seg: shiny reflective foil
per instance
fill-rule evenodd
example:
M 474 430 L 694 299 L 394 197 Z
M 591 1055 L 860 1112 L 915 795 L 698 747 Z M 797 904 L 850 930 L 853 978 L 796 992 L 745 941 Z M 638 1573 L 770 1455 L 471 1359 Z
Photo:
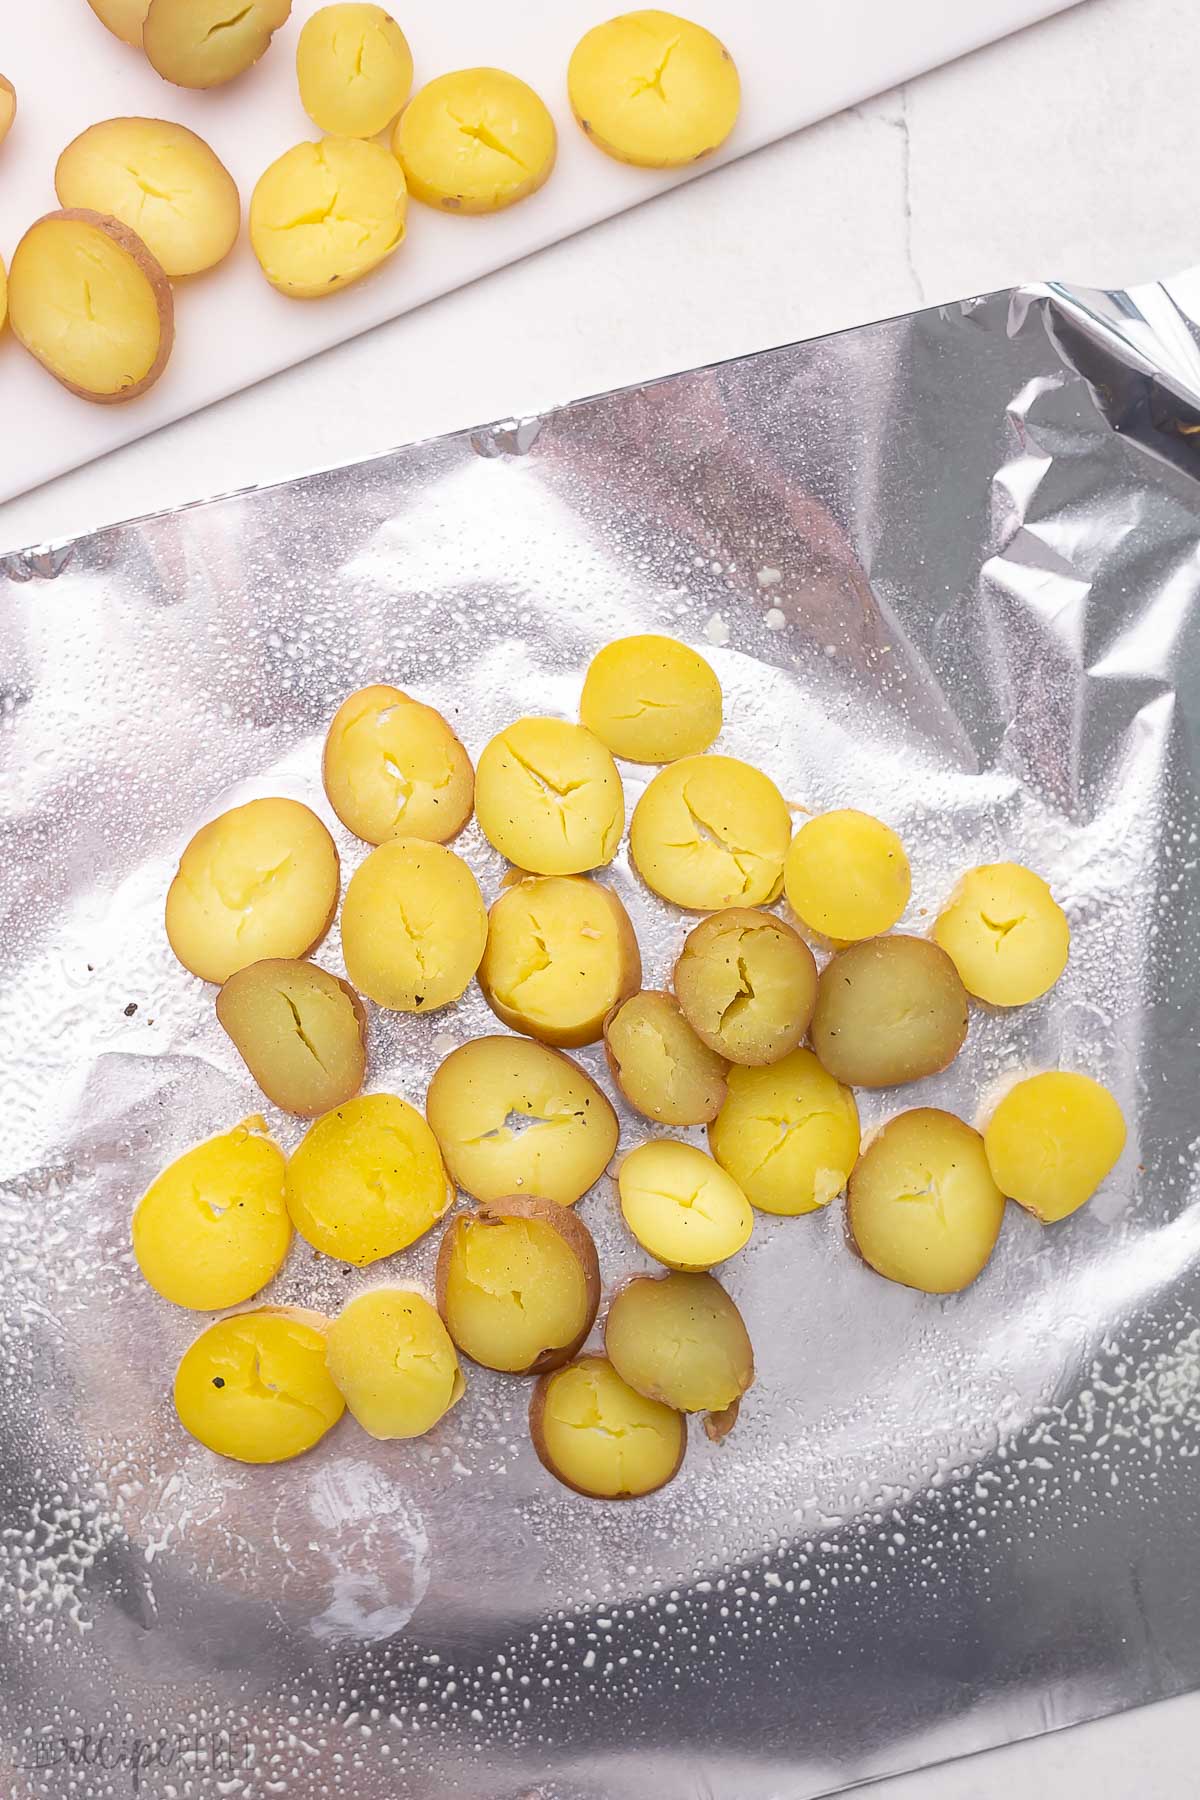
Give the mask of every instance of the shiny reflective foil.
M 0 1792 L 17 1796 L 485 1797 L 489 1800 L 756 1800 L 813 1795 L 1172 1693 L 1200 1680 L 1200 1208 L 1197 1204 L 1197 587 L 1200 580 L 1200 362 L 1185 288 L 1129 294 L 1008 293 L 777 351 L 0 560 L 0 1176 Z M 527 1384 L 468 1367 L 468 1397 L 426 1440 L 379 1445 L 346 1419 L 311 1456 L 270 1470 L 218 1461 L 182 1434 L 169 1401 L 173 1365 L 201 1322 L 150 1293 L 130 1259 L 130 1208 L 167 1160 L 264 1104 L 213 1016 L 213 993 L 173 961 L 162 930 L 163 893 L 183 844 L 203 820 L 254 795 L 300 797 L 330 822 L 349 873 L 364 854 L 328 812 L 318 776 L 323 729 L 348 690 L 387 679 L 445 710 L 473 753 L 520 713 L 574 714 L 587 658 L 615 634 L 675 632 L 709 654 L 726 690 L 725 750 L 767 769 L 798 809 L 860 805 L 901 830 L 914 870 L 908 929 L 923 930 L 965 866 L 1009 856 L 1046 874 L 1075 933 L 1068 972 L 1049 997 L 1010 1014 L 974 1009 L 966 1049 L 948 1072 L 908 1090 L 861 1095 L 866 1127 L 915 1102 L 977 1117 L 1020 1071 L 1081 1068 L 1114 1088 L 1131 1124 L 1128 1152 L 1093 1203 L 1053 1229 L 1010 1207 L 992 1264 L 964 1295 L 929 1299 L 879 1279 L 847 1249 L 843 1203 L 799 1219 L 758 1217 L 751 1245 L 722 1272 L 754 1337 L 759 1377 L 727 1442 L 712 1445 L 695 1426 L 681 1476 L 656 1497 L 614 1506 L 577 1499 L 542 1471 L 526 1437 Z M 476 990 L 434 1019 L 372 1014 L 370 1084 L 416 1101 L 447 1049 L 497 1025 Z M 296 1247 L 268 1298 L 335 1309 L 367 1284 L 430 1279 L 437 1234 L 401 1257 L 359 1272 Z M 611 874 L 641 936 L 647 984 L 661 985 L 690 921 L 646 893 L 622 852 Z M 582 1202 L 609 1283 L 647 1263 L 624 1236 L 608 1178 Z M 459 842 L 491 899 L 504 871 L 473 824 Z M 625 1148 L 649 1129 L 622 1109 Z M 630 809 L 647 771 L 623 768 Z M 267 1110 L 288 1148 L 300 1126 Z M 319 959 L 342 969 L 336 929 Z

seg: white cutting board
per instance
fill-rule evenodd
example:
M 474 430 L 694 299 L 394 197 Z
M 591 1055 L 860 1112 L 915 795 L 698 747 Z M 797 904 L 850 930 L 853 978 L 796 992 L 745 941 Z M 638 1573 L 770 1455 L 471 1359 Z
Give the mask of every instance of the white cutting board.
M 231 257 L 219 268 L 176 287 L 176 342 L 167 371 L 152 391 L 129 403 L 96 407 L 65 392 L 4 331 L 0 346 L 0 502 L 113 448 L 687 179 L 1071 4 L 1076 0 L 724 0 L 686 0 L 685 10 L 715 31 L 731 48 L 744 82 L 741 120 L 720 156 L 674 177 L 622 167 L 589 145 L 572 120 L 564 91 L 569 51 L 584 30 L 620 7 L 604 0 L 387 0 L 414 49 L 417 84 L 445 70 L 482 63 L 506 67 L 532 84 L 548 103 L 560 128 L 559 164 L 545 189 L 509 211 L 489 218 L 453 217 L 410 203 L 407 240 L 385 266 L 355 288 L 315 301 L 288 300 L 266 285 L 243 234 Z M 257 67 L 223 89 L 198 94 L 163 83 L 140 54 L 109 35 L 82 0 L 0 0 L 0 69 L 18 89 L 17 123 L 0 149 L 0 255 L 7 262 L 25 226 L 56 205 L 52 172 L 59 152 L 84 126 L 106 117 L 136 113 L 182 121 L 206 138 L 233 173 L 246 203 L 260 170 L 292 142 L 319 135 L 299 105 L 293 64 L 297 31 L 321 0 L 295 0 L 292 16 Z M 396 389 L 396 443 L 405 440 L 403 353 L 393 338 L 380 377 Z M 498 357 L 509 334 L 537 328 L 535 321 L 499 316 L 494 326 Z M 805 203 L 804 193 L 780 192 L 779 230 Z

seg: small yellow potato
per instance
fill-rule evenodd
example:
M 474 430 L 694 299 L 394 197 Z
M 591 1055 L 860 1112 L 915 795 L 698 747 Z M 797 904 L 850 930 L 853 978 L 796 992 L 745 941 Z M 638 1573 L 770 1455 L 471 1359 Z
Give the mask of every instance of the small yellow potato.
M 209 1450 L 233 1460 L 253 1464 L 279 1463 L 309 1451 L 340 1419 L 346 1406 L 325 1366 L 327 1321 L 319 1314 L 301 1308 L 269 1307 L 238 1313 L 212 1323 L 186 1351 L 174 1377 L 174 1405 L 183 1428 Z
M 686 1447 L 686 1423 L 683 1414 L 632 1389 L 604 1357 L 587 1355 L 539 1379 L 530 1406 L 530 1433 L 537 1455 L 550 1474 L 578 1494 L 596 1499 L 631 1499 L 654 1492 L 672 1479 L 681 1465 Z
M 706 750 L 718 735 L 722 724 L 722 691 L 711 666 L 693 649 L 673 638 L 649 634 L 619 639 L 607 645 L 593 657 L 585 677 L 580 706 L 581 721 L 617 756 L 640 763 L 665 763 Z
M 963 876 L 933 927 L 932 937 L 950 955 L 969 994 L 995 1006 L 1016 1006 L 1035 1000 L 1054 986 L 1066 966 L 1070 941 L 1069 923 L 1044 880 L 1028 868 L 1011 862 L 977 867 Z
M 90 8 L 111 33 L 132 47 L 142 49 L 142 34 L 145 17 L 151 0 L 87 0 Z
M 708 755 L 684 758 L 655 775 L 637 803 L 632 818 L 630 844 L 632 859 L 647 885 L 662 898 L 693 911 L 715 911 L 730 905 L 755 906 L 771 902 L 778 894 L 792 827 L 786 805 L 774 783 L 748 764 L 731 757 Z
M 412 86 L 413 58 L 407 41 L 397 22 L 379 6 L 370 4 L 335 4 L 322 7 L 305 22 L 298 40 L 296 60 L 300 98 L 305 111 L 321 130 L 335 136 L 370 138 L 388 127 L 407 99 Z
M 726 1095 L 727 1062 L 699 1040 L 672 994 L 646 989 L 619 1005 L 605 1022 L 604 1034 L 606 1058 L 611 1075 L 627 1101 L 644 1116 L 660 1124 L 682 1126 L 706 1123 L 715 1118 Z
M 466 1388 L 454 1347 L 438 1312 L 421 1294 L 401 1289 L 381 1288 L 365 1292 L 348 1302 L 326 1331 L 326 1360 L 329 1373 L 356 1421 L 376 1440 L 412 1439 L 429 1431 L 461 1398 Z
M 385 1093 L 351 1099 L 312 1124 L 287 1165 L 287 1206 L 296 1230 L 313 1248 L 344 1263 L 363 1266 L 404 1249 L 428 1231 L 444 1214 L 455 1197 L 437 1142 L 422 1116 L 402 1099 Z
M 549 1044 L 567 1049 L 595 1042 L 602 1037 L 605 1019 L 614 1006 L 638 990 L 641 978 L 640 954 L 631 922 L 621 902 L 609 888 L 580 876 L 529 877 L 501 893 L 490 909 L 486 950 L 479 968 L 479 983 L 489 1006 L 506 1025 Z
M 347 885 L 342 914 L 342 946 L 351 982 L 381 1006 L 404 1012 L 431 1012 L 459 998 L 479 966 L 487 938 L 487 915 L 476 879 L 465 861 L 444 846 L 416 838 L 391 838 L 371 851 Z
M 247 1301 L 279 1273 L 293 1236 L 285 1200 L 285 1157 L 268 1135 L 262 1118 L 253 1118 L 190 1149 L 163 1170 L 139 1201 L 132 1218 L 132 1243 L 136 1261 L 147 1282 L 163 1298 L 192 1310 L 215 1311 Z
M 673 1272 L 659 1277 L 637 1276 L 625 1283 L 611 1299 L 605 1326 L 605 1351 L 617 1372 L 635 1391 L 684 1413 L 732 1414 L 731 1425 L 741 1398 L 755 1379 L 753 1348 L 742 1317 L 733 1300 L 710 1274 Z
M 961 1049 L 967 1035 L 969 1010 L 966 993 L 950 958 L 928 939 L 897 935 L 871 939 L 835 954 L 821 974 L 811 1028 L 811 1045 L 829 1073 L 844 1083 L 871 1088 L 915 1081 L 945 1069 Z
M 25 348 L 64 386 L 82 398 L 105 405 L 134 398 L 153 386 L 165 369 L 173 344 L 174 320 L 171 286 L 162 268 L 140 238 L 118 220 L 81 208 L 49 213 L 30 226 L 19 243 L 10 264 L 8 302 L 13 331 Z
M 374 271 L 404 240 L 407 196 L 404 174 L 397 160 L 378 143 L 350 138 L 330 138 L 296 144 L 267 167 L 254 187 L 249 210 L 250 244 L 270 284 L 291 298 L 312 299 L 334 293 Z
M 1019 1082 L 999 1104 L 984 1132 L 984 1146 L 991 1173 L 1000 1190 L 1042 1221 L 1049 1224 L 1070 1216 L 1089 1200 L 1120 1158 L 1126 1141 L 1125 1121 L 1117 1101 L 1107 1089 L 1084 1074 L 1050 1070 Z
M 428 83 L 408 102 L 396 125 L 391 146 L 404 169 L 412 195 L 422 203 L 444 210 L 475 214 L 495 212 L 519 202 L 543 186 L 553 168 L 558 144 L 553 119 L 539 96 L 516 76 L 485 66 L 445 74 Z
M 10 81 L 0 74 L 0 143 L 4 140 L 13 124 L 17 108 L 17 98 L 15 89 Z
M 336 910 L 339 886 L 339 862 L 336 847 L 326 827 L 308 807 L 292 799 L 270 798 L 253 801 L 225 812 L 199 830 L 186 847 L 166 898 L 166 932 L 173 952 L 185 968 L 205 980 L 222 984 L 235 972 L 263 959 L 304 957 L 326 933 Z
M 0 330 L 2 330 L 7 318 L 7 278 L 3 259 L 0 257 Z
M 862 812 L 847 809 L 819 815 L 805 823 L 792 841 L 784 866 L 784 891 L 793 913 L 808 930 L 840 946 L 889 931 L 905 911 L 912 891 L 909 863 L 900 839 L 886 824 Z
M 854 1095 L 830 1076 L 810 1050 L 797 1049 L 784 1059 L 765 1068 L 731 1068 L 726 1101 L 707 1131 L 713 1157 L 737 1182 L 753 1206 L 768 1213 L 790 1216 L 821 1209 L 842 1192 L 858 1157 L 861 1133 Z
M 583 1070 L 563 1054 L 523 1037 L 489 1036 L 462 1045 L 445 1058 L 429 1082 L 425 1114 L 455 1182 L 478 1200 L 493 1204 L 514 1195 L 541 1196 L 563 1206 L 573 1205 L 597 1180 L 611 1159 L 618 1141 L 617 1117 L 608 1099 Z
M 181 87 L 204 89 L 222 85 L 251 67 L 268 49 L 273 35 L 290 17 L 291 0 L 150 0 L 142 26 L 142 46 L 152 67 L 166 80 Z
M 577 44 L 568 65 L 568 92 L 573 113 L 583 130 L 598 147 L 617 160 L 643 167 L 672 168 L 692 163 L 715 150 L 732 132 L 740 108 L 740 83 L 734 62 L 725 46 L 704 27 L 669 12 L 649 8 L 621 15 L 591 29 Z
M 755 1066 L 774 1063 L 797 1047 L 806 1034 L 817 996 L 817 969 L 810 949 L 792 928 L 773 916 L 745 908 L 729 908 L 705 920 L 688 935 L 673 972 L 673 987 L 685 1017 L 703 1043 L 732 1063 Z
M 848 1224 L 862 1259 L 887 1279 L 933 1294 L 957 1292 L 973 1282 L 988 1262 L 1000 1232 L 1005 1201 L 990 1172 L 981 1135 L 953 1115 L 935 1108 L 920 1108 L 895 1116 L 871 1139 L 851 1177 L 848 1192 Z
M 356 836 L 373 845 L 399 835 L 444 843 L 454 838 L 470 818 L 474 795 L 474 772 L 466 750 L 441 714 L 387 684 L 375 684 L 348 696 L 333 718 L 324 745 L 322 774 L 325 791 L 338 818 Z
M 267 1099 L 287 1112 L 311 1119 L 357 1095 L 365 1075 L 367 1018 L 360 999 L 348 983 L 309 962 L 289 959 L 265 959 L 236 972 L 223 984 L 216 1000 L 216 1016 Z
M 702 1271 L 733 1256 L 747 1244 L 753 1228 L 752 1210 L 738 1182 L 700 1149 L 674 1140 L 655 1140 L 638 1147 L 621 1161 L 618 1178 L 621 1212 L 634 1238 L 649 1254 L 669 1268 L 689 1272 Z
M 116 218 L 137 233 L 170 278 L 193 275 L 219 263 L 233 247 L 240 225 L 240 199 L 233 178 L 208 145 L 183 125 L 151 118 L 123 117 L 97 122 L 74 139 L 59 156 L 54 178 L 57 197 L 64 208 L 87 208 Z
M 581 1347 L 595 1319 L 600 1299 L 600 1267 L 593 1237 L 576 1213 L 548 1199 L 507 1198 L 451 1220 L 442 1239 L 436 1273 L 439 1311 L 456 1346 L 477 1363 L 497 1371 L 525 1375 L 542 1373 L 569 1361 Z
M 476 812 L 479 825 L 495 850 L 529 873 L 562 875 L 582 873 L 612 861 L 624 829 L 624 796 L 622 782 L 607 748 L 586 728 L 555 718 L 532 717 L 518 720 L 495 736 L 480 755 L 476 776 Z

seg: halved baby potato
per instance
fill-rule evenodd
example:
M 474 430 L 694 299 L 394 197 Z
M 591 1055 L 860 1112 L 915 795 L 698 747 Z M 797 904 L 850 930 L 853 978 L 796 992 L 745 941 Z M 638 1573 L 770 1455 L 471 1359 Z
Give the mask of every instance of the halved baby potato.
M 177 1415 L 187 1432 L 214 1453 L 252 1465 L 285 1461 L 311 1449 L 342 1416 L 346 1404 L 326 1369 L 326 1321 L 321 1314 L 297 1307 L 265 1307 L 233 1314 L 210 1325 L 186 1351 L 176 1371 L 173 1394 Z
M 216 1000 L 216 1016 L 266 1097 L 287 1112 L 312 1118 L 354 1097 L 362 1086 L 366 1064 L 366 1011 L 350 984 L 305 960 L 265 959 L 236 972 L 222 986 Z
M 675 1140 L 652 1140 L 629 1153 L 621 1162 L 618 1179 L 621 1212 L 633 1236 L 647 1252 L 668 1267 L 688 1272 L 702 1271 L 735 1255 L 749 1240 L 753 1225 L 752 1209 L 736 1180 L 700 1149 Z
M 16 115 L 17 103 L 16 91 L 12 83 L 0 74 L 0 143 L 4 140 L 12 126 Z
M 709 1145 L 716 1161 L 732 1176 L 753 1206 L 765 1212 L 790 1216 L 821 1209 L 842 1192 L 859 1153 L 860 1127 L 854 1096 L 824 1069 L 811 1051 L 801 1048 L 774 1064 L 762 1068 L 731 1067 L 726 1100 L 708 1130 Z
M 544 1467 L 561 1483 L 587 1498 L 631 1499 L 654 1492 L 672 1479 L 681 1465 L 686 1447 L 686 1420 L 681 1413 L 656 1400 L 646 1398 L 624 1381 L 607 1358 L 587 1355 L 539 1379 L 530 1405 L 530 1431 L 535 1450 Z
M 626 1100 L 644 1116 L 660 1124 L 683 1126 L 706 1123 L 715 1117 L 725 1097 L 727 1063 L 697 1037 L 673 995 L 654 990 L 643 990 L 617 1006 L 606 1020 L 604 1030 L 606 1058 L 611 1075 Z
M 1002 1224 L 1005 1202 L 989 1168 L 982 1137 L 957 1117 L 936 1108 L 919 1108 L 894 1116 L 870 1141 L 849 1181 L 847 1222 L 862 1259 L 886 1278 L 934 1295 L 960 1291 L 976 1279 L 992 1254 Z
M 490 908 L 486 946 L 477 976 L 487 1003 L 506 1026 L 555 1046 L 569 1048 L 595 1042 L 602 1036 L 606 1017 L 622 1000 L 637 991 L 641 978 L 640 954 L 634 930 L 622 903 L 611 889 L 581 876 L 529 877 L 506 888 Z
M 605 646 L 593 657 L 585 676 L 580 705 L 581 721 L 617 756 L 640 763 L 664 763 L 706 751 L 720 732 L 722 721 L 722 690 L 713 669 L 694 649 L 676 639 L 651 633 L 619 639 Z
M 296 63 L 301 105 L 323 133 L 369 139 L 388 127 L 410 94 L 414 61 L 407 41 L 397 22 L 378 5 L 344 3 L 321 6 L 304 24 L 297 43 Z
M 740 107 L 740 81 L 732 57 L 720 40 L 698 23 L 659 9 L 638 9 L 607 20 L 589 30 L 573 49 L 568 68 L 568 91 L 573 113 L 586 135 L 609 156 L 626 163 L 653 168 L 682 167 L 716 150 L 733 129 Z
M 337 292 L 375 270 L 404 241 L 407 195 L 403 171 L 394 157 L 379 143 L 346 137 L 298 143 L 270 164 L 256 182 L 248 212 L 251 247 L 270 284 L 286 295 L 300 299 L 318 298 Z
M 933 939 L 951 957 L 969 994 L 996 1006 L 1015 1006 L 1032 1002 L 1054 986 L 1067 964 L 1070 942 L 1069 922 L 1043 879 L 1028 868 L 1011 862 L 976 867 L 965 874 L 933 926 Z
M 218 264 L 233 247 L 240 225 L 240 199 L 233 178 L 206 142 L 182 125 L 152 118 L 120 117 L 93 124 L 73 140 L 59 156 L 54 178 L 56 193 L 63 208 L 87 208 L 115 218 L 137 233 L 170 278 L 189 276 Z
M 662 898 L 693 911 L 715 911 L 731 905 L 755 906 L 771 902 L 780 892 L 784 859 L 791 836 L 790 816 L 781 794 L 767 776 L 736 758 L 716 755 L 686 757 L 656 774 L 636 804 L 631 824 L 630 847 L 633 862 L 649 887 Z
M 342 943 L 348 974 L 357 987 L 380 1006 L 404 1012 L 431 1012 L 459 998 L 478 968 L 487 941 L 487 915 L 477 881 L 465 861 L 446 847 L 418 838 L 391 837 L 370 852 L 347 885 L 341 920 Z
M 868 940 L 837 953 L 821 972 L 811 1028 L 811 1042 L 824 1067 L 839 1081 L 863 1087 L 880 1087 L 917 1080 L 945 1069 L 961 1049 L 967 1035 L 969 1010 L 966 992 L 951 959 L 937 945 L 924 938 L 895 935 Z
M 999 1103 L 984 1131 L 984 1146 L 991 1173 L 1000 1190 L 1046 1224 L 1067 1218 L 1087 1202 L 1114 1167 L 1124 1148 L 1127 1133 L 1121 1109 L 1108 1089 L 1084 1074 L 1062 1071 L 1047 1071 L 1018 1082 Z
M 396 1095 L 372 1094 L 348 1101 L 312 1124 L 287 1165 L 287 1206 L 296 1230 L 313 1248 L 341 1262 L 363 1266 L 404 1249 L 431 1228 L 447 1211 L 455 1196 L 437 1142 L 421 1114 Z
M 429 1083 L 425 1113 L 455 1182 L 477 1199 L 491 1203 L 516 1195 L 536 1195 L 568 1207 L 594 1184 L 611 1159 L 618 1140 L 618 1123 L 610 1102 L 583 1069 L 562 1054 L 530 1039 L 491 1035 L 462 1045 L 445 1058 Z
M 445 844 L 455 837 L 471 816 L 474 793 L 474 771 L 466 751 L 443 715 L 388 684 L 373 684 L 350 695 L 339 708 L 330 725 L 324 746 L 322 774 L 326 793 L 338 818 L 355 836 L 375 845 L 395 836 L 415 837 Z
M 539 96 L 524 82 L 499 68 L 479 67 L 442 74 L 420 89 L 403 111 L 393 132 L 392 149 L 403 165 L 414 198 L 441 210 L 473 214 L 490 213 L 510 206 L 534 193 L 548 178 L 554 166 L 557 138 L 553 119 Z
M 539 1374 L 569 1361 L 583 1344 L 595 1319 L 600 1297 L 600 1265 L 592 1236 L 575 1211 L 539 1197 L 510 1197 L 453 1218 L 446 1228 L 439 1253 L 436 1273 L 439 1311 L 456 1346 L 476 1362 L 493 1370 L 524 1375 Z
M 496 735 L 480 755 L 476 776 L 476 815 L 482 831 L 494 848 L 519 868 L 530 873 L 564 875 L 584 872 L 611 862 L 624 829 L 624 795 L 621 780 L 609 751 L 589 730 L 568 721 L 544 716 L 519 719 Z
M 845 944 L 889 932 L 905 910 L 911 894 L 910 868 L 902 842 L 891 828 L 869 815 L 851 808 L 824 813 L 808 820 L 793 839 L 785 861 L 784 887 L 789 906 L 806 929 L 833 943 Z
M 330 1376 L 355 1420 L 377 1440 L 410 1439 L 427 1433 L 462 1398 L 466 1386 L 453 1344 L 437 1311 L 422 1294 L 394 1287 L 367 1290 L 347 1303 L 326 1330 L 326 1363 Z
M 673 971 L 673 987 L 685 1017 L 703 1043 L 731 1063 L 758 1067 L 778 1060 L 797 1047 L 805 1037 L 817 998 L 817 971 L 812 953 L 799 934 L 775 916 L 746 908 L 728 908 L 708 918 L 689 933 Z
M 151 0 L 144 14 L 140 41 L 150 64 L 163 78 L 178 86 L 203 89 L 221 85 L 245 71 L 265 53 L 275 31 L 285 23 L 291 13 L 291 0 Z
M 110 32 L 132 47 L 141 49 L 143 25 L 151 0 L 87 0 L 91 9 Z
M 634 1390 L 684 1413 L 708 1412 L 706 1432 L 715 1439 L 725 1436 L 735 1421 L 740 1400 L 755 1378 L 753 1349 L 741 1313 L 720 1284 L 710 1274 L 673 1272 L 660 1276 L 636 1276 L 620 1287 L 610 1302 L 605 1328 L 605 1350 L 616 1371 Z

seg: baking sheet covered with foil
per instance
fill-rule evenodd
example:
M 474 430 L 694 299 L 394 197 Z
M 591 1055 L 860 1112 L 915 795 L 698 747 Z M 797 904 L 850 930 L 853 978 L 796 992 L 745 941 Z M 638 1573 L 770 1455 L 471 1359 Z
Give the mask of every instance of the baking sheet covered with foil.
M 1200 580 L 1200 357 L 1187 284 L 1112 296 L 1041 290 L 993 296 L 740 361 L 0 560 L 0 1660 L 0 1787 L 12 1795 L 477 1796 L 556 1800 L 808 1796 L 1179 1691 L 1200 1681 L 1200 1208 L 1197 1204 L 1197 585 Z M 525 711 L 574 714 L 585 661 L 608 638 L 637 629 L 675 632 L 705 649 L 726 689 L 724 749 L 766 768 L 796 807 L 864 806 L 900 829 L 914 866 L 909 928 L 922 931 L 964 867 L 1009 856 L 1045 873 L 1072 920 L 1073 957 L 1052 994 L 1012 1014 L 974 1011 L 966 1049 L 947 1073 L 904 1091 L 860 1095 L 865 1126 L 918 1101 L 977 1116 L 1020 1071 L 1077 1066 L 1113 1087 L 1131 1123 L 1127 1153 L 1092 1204 L 1052 1230 L 1011 1206 L 991 1265 L 962 1296 L 934 1300 L 880 1280 L 847 1250 L 842 1203 L 803 1219 L 758 1218 L 751 1246 L 722 1272 L 754 1336 L 759 1378 L 723 1445 L 694 1430 L 681 1476 L 656 1497 L 613 1507 L 554 1485 L 527 1443 L 527 1384 L 471 1369 L 467 1399 L 424 1441 L 379 1445 L 346 1420 L 309 1457 L 271 1470 L 219 1462 L 182 1434 L 169 1401 L 171 1371 L 199 1323 L 149 1292 L 130 1258 L 130 1207 L 168 1159 L 262 1105 L 199 984 L 172 959 L 162 931 L 162 897 L 182 845 L 202 820 L 257 794 L 302 797 L 334 827 L 348 874 L 364 853 L 333 820 L 319 785 L 321 735 L 337 703 L 356 685 L 387 679 L 447 711 L 472 753 Z M 476 991 L 434 1019 L 373 1014 L 369 1085 L 417 1100 L 448 1047 L 497 1025 Z M 433 1239 L 386 1264 L 352 1271 L 297 1247 L 267 1297 L 335 1309 L 379 1277 L 429 1280 Z M 642 889 L 623 850 L 611 873 L 641 936 L 647 984 L 661 985 L 689 922 Z M 647 1263 L 625 1237 L 607 1178 L 582 1203 L 609 1282 Z M 473 824 L 459 842 L 491 898 L 504 870 Z M 624 1148 L 650 1129 L 622 1108 Z M 630 809 L 648 772 L 624 766 Z M 300 1125 L 268 1113 L 288 1148 Z M 336 931 L 319 960 L 342 968 Z

